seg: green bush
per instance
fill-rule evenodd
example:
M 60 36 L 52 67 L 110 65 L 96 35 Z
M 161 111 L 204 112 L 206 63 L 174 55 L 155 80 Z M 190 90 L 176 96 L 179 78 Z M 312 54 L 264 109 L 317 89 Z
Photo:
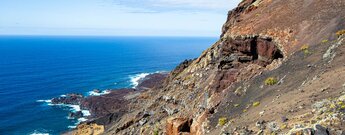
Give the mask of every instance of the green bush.
M 268 78 L 264 81 L 265 85 L 274 85 L 278 83 L 278 80 L 277 79 L 273 77 L 270 77 Z
M 260 105 L 260 102 L 254 102 L 253 105 L 253 107 L 256 107 Z
M 305 55 L 307 55 L 311 53 L 309 50 L 309 45 L 306 44 L 301 47 L 301 51 L 303 51 Z
M 322 40 L 322 43 L 327 43 L 328 42 L 327 38 L 326 40 Z
M 221 117 L 220 119 L 219 117 L 218 124 L 218 125 L 223 126 L 228 122 L 227 118 L 223 117 Z
M 158 129 L 156 129 L 153 131 L 153 135 L 159 135 L 159 133 Z

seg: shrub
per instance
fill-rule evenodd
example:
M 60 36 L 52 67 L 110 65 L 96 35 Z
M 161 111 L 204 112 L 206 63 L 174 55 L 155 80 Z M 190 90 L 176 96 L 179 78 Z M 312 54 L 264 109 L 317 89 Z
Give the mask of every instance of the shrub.
M 241 105 L 238 104 L 234 104 L 234 107 L 239 107 Z
M 253 105 L 253 107 L 256 107 L 260 105 L 260 102 L 254 102 Z
M 338 37 L 345 34 L 345 30 L 341 30 L 337 32 L 336 33 L 336 34 Z
M 159 135 L 159 130 L 157 128 L 153 131 L 153 135 Z
M 305 50 L 302 52 L 306 55 L 310 54 L 311 52 L 309 50 Z
M 345 109 L 345 105 L 343 105 L 339 108 L 341 109 Z
M 187 75 L 189 76 L 186 76 L 184 80 L 189 80 L 193 77 L 191 75 Z
M 266 79 L 264 83 L 266 84 L 264 85 L 274 85 L 278 83 L 278 80 L 277 79 L 273 77 L 270 77 Z
M 322 43 L 327 43 L 329 41 L 327 40 L 322 40 Z
M 227 119 L 228 118 L 222 117 L 220 119 L 219 117 L 218 124 L 218 125 L 223 126 L 228 122 Z
M 309 49 L 309 45 L 306 44 L 302 46 L 301 49 L 302 51 L 307 50 Z

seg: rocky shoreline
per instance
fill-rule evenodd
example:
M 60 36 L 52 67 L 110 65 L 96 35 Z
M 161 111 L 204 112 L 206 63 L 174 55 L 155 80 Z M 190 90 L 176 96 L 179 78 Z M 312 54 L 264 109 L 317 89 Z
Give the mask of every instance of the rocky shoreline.
M 134 88 L 127 88 L 108 90 L 102 90 L 96 89 L 92 91 L 90 96 L 84 96 L 83 94 L 75 93 L 71 93 L 57 97 L 51 99 L 50 104 L 55 105 L 64 105 L 79 106 L 80 109 L 75 110 L 69 112 L 68 118 L 71 119 L 77 119 L 77 120 L 82 118 L 81 123 L 96 123 L 102 125 L 106 125 L 113 122 L 114 117 L 119 117 L 121 116 L 130 109 L 128 105 L 131 99 L 136 97 L 140 95 L 144 91 L 149 90 L 153 88 L 158 87 L 162 84 L 164 79 L 168 76 L 168 73 L 154 73 L 149 75 L 139 80 L 138 85 Z

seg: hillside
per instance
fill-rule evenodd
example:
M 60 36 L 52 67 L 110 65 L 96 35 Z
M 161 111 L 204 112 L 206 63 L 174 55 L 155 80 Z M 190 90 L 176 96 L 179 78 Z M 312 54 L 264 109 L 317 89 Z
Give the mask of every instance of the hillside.
M 224 25 L 219 41 L 203 52 L 199 58 L 183 62 L 165 79 L 164 83 L 145 90 L 135 95 L 125 97 L 126 102 L 117 110 L 83 124 L 79 125 L 75 134 L 86 134 L 97 133 L 122 135 L 137 134 L 197 135 L 208 134 L 214 135 L 223 134 L 310 134 L 322 135 L 326 134 L 337 135 L 345 134 L 345 40 L 345 32 L 340 30 L 345 29 L 345 1 L 341 0 L 243 0 L 238 7 L 229 12 L 227 21 Z

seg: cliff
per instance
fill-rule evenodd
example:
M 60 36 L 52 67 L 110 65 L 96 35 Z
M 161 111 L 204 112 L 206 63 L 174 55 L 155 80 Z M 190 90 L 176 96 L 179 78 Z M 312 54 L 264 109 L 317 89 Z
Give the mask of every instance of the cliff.
M 344 37 L 345 21 L 345 1 L 340 0 L 244 0 L 237 7 L 229 12 L 227 21 L 224 25 L 220 39 L 196 59 L 183 62 L 165 79 L 163 84 L 146 89 L 138 94 L 130 96 L 123 105 L 119 112 L 113 111 L 106 116 L 88 122 L 78 127 L 77 134 L 84 130 L 92 131 L 93 127 L 101 125 L 103 134 L 146 134 L 189 135 L 214 134 L 345 134 L 345 128 L 345 73 L 345 59 L 344 55 L 345 49 Z M 98 119 L 106 119 L 107 123 L 103 122 Z

